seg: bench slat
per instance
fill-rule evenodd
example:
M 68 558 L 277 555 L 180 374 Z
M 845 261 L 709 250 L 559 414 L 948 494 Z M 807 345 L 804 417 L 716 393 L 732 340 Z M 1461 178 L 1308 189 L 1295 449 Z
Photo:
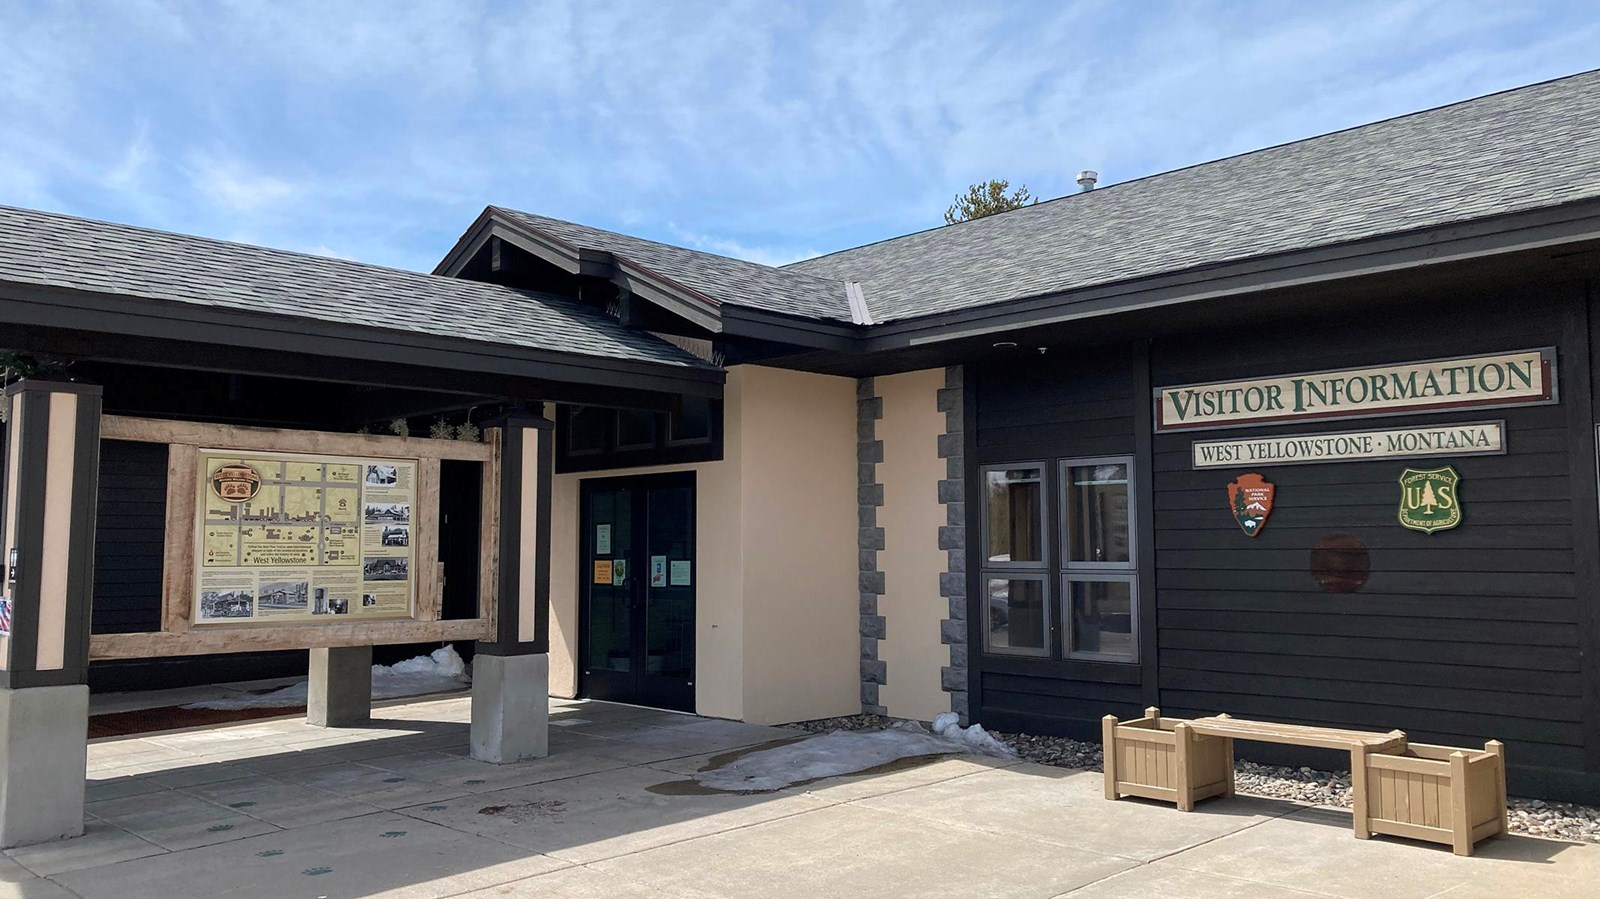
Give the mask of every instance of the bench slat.
M 1398 732 L 1380 733 L 1212 716 L 1192 720 L 1191 725 L 1196 734 L 1290 744 L 1330 749 L 1349 750 L 1360 745 L 1370 752 L 1382 752 L 1403 748 L 1406 744 L 1406 737 Z

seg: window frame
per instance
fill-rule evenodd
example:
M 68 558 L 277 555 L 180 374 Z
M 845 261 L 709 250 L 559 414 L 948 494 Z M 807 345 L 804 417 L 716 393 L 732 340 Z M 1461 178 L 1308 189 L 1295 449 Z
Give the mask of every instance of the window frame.
M 1058 631 L 1055 614 L 1051 572 L 1053 541 L 1051 534 L 1051 469 L 1048 458 L 982 465 L 979 469 L 981 524 L 980 528 L 979 573 L 981 591 L 982 653 L 1003 657 L 1050 660 L 1054 658 Z M 1039 507 L 1040 561 L 989 561 L 990 529 L 987 489 L 987 480 L 989 472 L 1034 468 L 1039 472 Z M 1045 640 L 1042 648 L 993 647 L 990 643 L 990 620 L 992 611 L 988 595 L 989 581 L 993 579 L 1014 579 L 1038 581 L 1041 585 Z
M 986 571 L 1048 572 L 1051 568 L 1052 540 L 1050 534 L 1051 519 L 1050 510 L 1049 460 L 1031 460 L 1011 463 L 982 465 L 979 470 L 980 508 L 979 513 L 982 517 L 980 540 L 980 570 Z M 992 561 L 989 557 L 991 542 L 990 518 L 988 509 L 987 478 L 990 472 L 1032 467 L 1039 471 L 1039 507 L 1040 561 Z
M 1056 630 L 1050 578 L 1048 570 L 987 570 L 980 574 L 982 589 L 982 602 L 983 652 L 990 655 L 1018 658 L 1047 659 L 1053 658 Z M 990 580 L 1030 581 L 1039 583 L 1041 592 L 1041 610 L 1043 617 L 1044 645 L 1037 649 L 1022 647 L 994 647 L 990 642 L 992 605 L 989 600 L 989 584 Z
M 723 401 L 707 398 L 707 428 L 705 437 L 694 437 L 680 438 L 674 437 L 674 428 L 679 419 L 683 417 L 683 405 L 687 397 L 679 397 L 667 414 L 662 444 L 670 448 L 707 446 L 713 443 L 717 435 L 717 424 L 721 419 L 719 406 Z
M 1138 665 L 1140 658 L 1141 624 L 1139 614 L 1140 585 L 1137 571 L 1118 572 L 1081 570 L 1064 570 L 1060 572 L 1061 619 L 1063 623 L 1062 642 L 1062 659 L 1128 665 Z M 1077 651 L 1073 649 L 1073 623 L 1075 619 L 1072 608 L 1075 598 L 1073 585 L 1077 583 L 1127 583 L 1129 588 L 1130 643 L 1132 652 L 1127 655 L 1099 652 Z
M 1060 570 L 1088 572 L 1137 572 L 1140 552 L 1138 544 L 1138 512 L 1136 505 L 1135 459 L 1132 454 L 1059 459 L 1057 465 L 1058 487 L 1057 491 L 1059 534 Z M 1126 486 L 1128 509 L 1128 527 L 1127 540 L 1130 558 L 1125 562 L 1076 561 L 1071 558 L 1070 533 L 1068 514 L 1072 507 L 1070 469 L 1105 464 L 1123 465 L 1127 473 Z
M 1139 512 L 1137 505 L 1136 460 L 1133 454 L 1059 458 L 1056 464 L 1059 541 L 1061 564 L 1056 567 L 1060 609 L 1056 610 L 1061 622 L 1060 659 L 1122 665 L 1139 665 L 1142 622 L 1138 612 L 1141 583 L 1140 573 Z M 1070 469 L 1105 464 L 1125 466 L 1128 507 L 1128 535 L 1129 559 L 1125 562 L 1075 561 L 1071 559 L 1069 516 L 1072 506 Z M 1078 582 L 1124 582 L 1130 585 L 1130 633 L 1132 652 L 1130 656 L 1074 650 L 1073 615 L 1072 603 L 1075 599 L 1072 585 Z
M 571 458 L 598 457 L 606 455 L 612 442 L 612 424 L 608 419 L 605 408 L 591 406 L 571 406 L 564 413 L 564 426 L 560 427 L 561 434 L 560 443 L 564 455 Z M 575 430 L 571 424 L 572 419 L 582 414 L 598 415 L 600 438 L 598 447 L 591 449 L 573 449 L 572 436 Z
M 662 444 L 662 429 L 666 422 L 662 414 L 650 410 L 628 409 L 611 410 L 611 422 L 613 429 L 613 439 L 610 449 L 614 452 L 622 453 L 653 450 Z M 651 441 L 639 443 L 623 443 L 624 418 L 628 415 L 648 416 L 652 433 Z

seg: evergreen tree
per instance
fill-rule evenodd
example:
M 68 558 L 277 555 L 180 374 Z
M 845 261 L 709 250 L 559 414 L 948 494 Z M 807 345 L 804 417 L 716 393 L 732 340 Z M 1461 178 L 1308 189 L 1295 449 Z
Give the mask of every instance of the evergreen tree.
M 1008 211 L 1039 202 L 1024 185 L 1009 193 L 1009 181 L 1002 179 L 991 180 L 971 185 L 964 194 L 956 196 L 954 204 L 945 211 L 945 220 L 949 225 Z
M 1422 494 L 1419 501 L 1419 506 L 1424 508 L 1426 513 L 1432 515 L 1434 508 L 1437 504 L 1437 500 L 1430 482 L 1425 482 Z

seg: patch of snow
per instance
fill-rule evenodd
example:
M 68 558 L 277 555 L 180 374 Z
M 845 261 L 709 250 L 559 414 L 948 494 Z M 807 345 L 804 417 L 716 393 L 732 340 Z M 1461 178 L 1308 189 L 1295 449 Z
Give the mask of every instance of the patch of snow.
M 934 732 L 948 739 L 962 744 L 971 752 L 1005 758 L 1018 758 L 1017 753 L 1012 747 L 989 734 L 980 723 L 966 728 L 959 727 L 959 716 L 953 712 L 946 712 L 936 717 L 931 725 Z
M 931 733 L 914 723 L 902 723 L 877 731 L 837 731 L 746 755 L 722 767 L 698 773 L 694 779 L 703 787 L 732 792 L 758 792 L 778 790 L 797 783 L 856 773 L 906 758 L 975 753 L 1015 759 L 1015 752 L 977 727 L 962 729 L 953 719 L 938 733 Z
M 452 646 L 447 645 L 430 654 L 399 662 L 392 666 L 375 665 L 372 669 L 372 695 L 375 700 L 400 698 L 459 689 L 470 683 L 466 664 Z M 307 704 L 308 682 L 302 681 L 263 695 L 246 694 L 188 704 L 185 709 L 226 710 L 297 707 Z

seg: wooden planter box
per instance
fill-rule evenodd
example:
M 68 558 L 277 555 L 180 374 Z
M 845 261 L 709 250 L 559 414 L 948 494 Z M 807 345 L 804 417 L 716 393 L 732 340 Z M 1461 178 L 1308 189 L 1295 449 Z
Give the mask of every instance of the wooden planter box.
M 1456 855 L 1471 856 L 1474 843 L 1486 837 L 1506 832 L 1506 793 L 1503 743 L 1491 740 L 1482 751 L 1414 743 L 1395 753 L 1357 753 L 1352 766 L 1356 836 L 1366 838 L 1372 833 L 1388 834 L 1450 845 Z
M 1107 799 L 1115 800 L 1127 795 L 1172 802 L 1181 810 L 1188 811 L 1202 798 L 1233 795 L 1233 763 L 1232 740 L 1195 734 L 1186 720 L 1160 717 L 1159 709 L 1153 707 L 1145 709 L 1145 717 L 1123 722 L 1110 715 L 1103 718 L 1105 794 Z

